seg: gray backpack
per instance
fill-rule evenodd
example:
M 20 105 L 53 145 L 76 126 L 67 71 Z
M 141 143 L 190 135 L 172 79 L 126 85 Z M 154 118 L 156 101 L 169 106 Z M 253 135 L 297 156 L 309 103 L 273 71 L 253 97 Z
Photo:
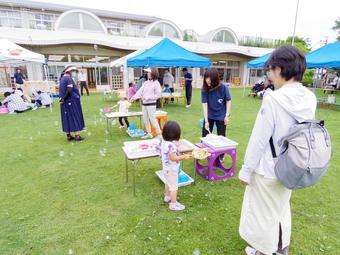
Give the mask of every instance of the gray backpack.
M 278 141 L 279 148 L 284 148 L 284 152 L 277 156 L 275 150 L 272 137 L 270 140 L 270 145 L 275 164 L 275 173 L 277 178 L 283 185 L 289 189 L 296 189 L 308 187 L 314 185 L 328 169 L 331 157 L 331 142 L 329 134 L 322 121 L 311 120 L 293 125 L 290 129 L 287 135 Z

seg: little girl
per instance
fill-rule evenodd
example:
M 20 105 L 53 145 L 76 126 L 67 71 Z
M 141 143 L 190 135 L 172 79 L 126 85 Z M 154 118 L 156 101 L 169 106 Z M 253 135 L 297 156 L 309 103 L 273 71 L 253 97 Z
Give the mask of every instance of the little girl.
M 113 106 L 113 108 L 119 107 L 118 110 L 120 112 L 124 113 L 128 113 L 128 110 L 131 105 L 127 99 L 126 93 L 122 93 L 119 95 L 120 101 L 117 102 L 117 105 Z M 124 124 L 123 121 L 124 118 L 125 123 L 128 129 L 129 127 L 128 117 L 119 117 L 120 129 L 124 128 Z
M 185 206 L 177 201 L 178 179 L 178 172 L 180 165 L 180 160 L 186 160 L 191 158 L 191 156 L 187 154 L 180 155 L 178 149 L 178 142 L 180 138 L 181 132 L 180 126 L 177 122 L 169 121 L 164 125 L 162 134 L 163 138 L 160 145 L 160 157 L 162 161 L 163 169 L 166 181 L 165 188 L 164 198 L 164 202 L 169 203 L 169 209 L 175 211 L 180 211 L 185 209 Z

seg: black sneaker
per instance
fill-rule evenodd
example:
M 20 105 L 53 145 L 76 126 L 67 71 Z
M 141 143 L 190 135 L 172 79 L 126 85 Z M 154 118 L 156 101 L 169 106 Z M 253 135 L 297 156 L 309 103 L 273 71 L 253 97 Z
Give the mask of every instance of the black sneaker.
M 73 135 L 67 134 L 67 141 L 71 141 L 75 139 L 75 137 L 71 136 Z

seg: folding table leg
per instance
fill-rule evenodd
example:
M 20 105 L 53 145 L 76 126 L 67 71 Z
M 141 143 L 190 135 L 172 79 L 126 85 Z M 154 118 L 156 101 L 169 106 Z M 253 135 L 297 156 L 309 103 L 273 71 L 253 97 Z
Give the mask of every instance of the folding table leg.
M 135 180 L 136 165 L 138 163 L 134 160 L 133 162 L 132 160 L 133 166 L 133 170 L 132 168 L 133 174 L 133 193 L 135 197 L 136 195 Z
M 194 185 L 196 185 L 196 171 L 197 159 L 195 159 L 194 162 Z
M 128 182 L 128 160 L 126 156 L 125 157 L 125 161 L 126 175 L 126 182 Z

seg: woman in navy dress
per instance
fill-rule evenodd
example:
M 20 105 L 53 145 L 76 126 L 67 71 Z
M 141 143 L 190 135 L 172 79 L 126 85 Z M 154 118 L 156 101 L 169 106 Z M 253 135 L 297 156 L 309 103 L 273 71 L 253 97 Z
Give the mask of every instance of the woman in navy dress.
M 67 66 L 63 71 L 59 83 L 59 91 L 60 103 L 62 126 L 63 132 L 65 132 L 67 136 L 67 140 L 69 141 L 73 140 L 78 141 L 84 140 L 80 135 L 80 131 L 82 131 L 85 127 L 85 126 L 80 99 L 80 94 L 77 86 L 72 78 L 72 73 L 77 72 L 77 68 L 74 66 Z M 71 136 L 71 132 L 75 132 L 75 136 Z

